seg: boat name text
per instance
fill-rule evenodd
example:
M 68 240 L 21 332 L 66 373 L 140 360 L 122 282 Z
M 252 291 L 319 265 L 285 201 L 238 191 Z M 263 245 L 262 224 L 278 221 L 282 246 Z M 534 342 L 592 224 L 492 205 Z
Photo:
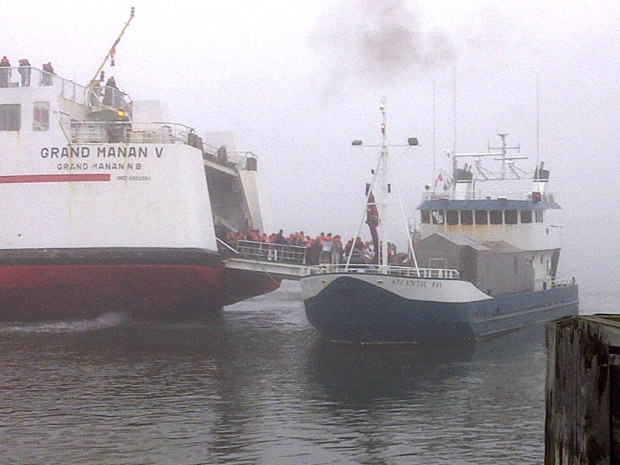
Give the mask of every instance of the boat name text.
M 392 284 L 403 286 L 413 287 L 428 288 L 442 288 L 442 282 L 433 280 L 415 280 L 399 278 L 392 278 Z
M 105 146 L 93 148 L 89 147 L 66 147 L 43 147 L 40 152 L 40 156 L 45 159 L 64 158 L 88 158 L 92 156 L 94 158 L 146 158 L 154 153 L 157 158 L 161 158 L 165 147 L 131 146 L 132 147 L 121 146 Z

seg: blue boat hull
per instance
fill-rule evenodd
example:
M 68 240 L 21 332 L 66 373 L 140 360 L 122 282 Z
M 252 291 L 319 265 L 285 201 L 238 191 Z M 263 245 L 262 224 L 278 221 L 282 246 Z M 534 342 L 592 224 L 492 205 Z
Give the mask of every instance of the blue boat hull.
M 477 301 L 456 303 L 410 300 L 367 282 L 351 277 L 344 276 L 336 279 L 315 296 L 304 300 L 306 314 L 309 321 L 323 336 L 332 341 L 354 343 L 432 343 L 456 340 L 482 338 L 563 316 L 578 314 L 578 286 L 574 285 Z

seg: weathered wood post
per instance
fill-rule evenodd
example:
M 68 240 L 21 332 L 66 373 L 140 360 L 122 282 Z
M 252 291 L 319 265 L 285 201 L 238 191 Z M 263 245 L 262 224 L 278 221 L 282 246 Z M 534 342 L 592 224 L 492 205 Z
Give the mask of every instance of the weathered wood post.
M 592 465 L 620 465 L 620 315 L 593 315 L 567 317 L 547 323 L 547 341 L 548 355 L 546 388 L 545 465 L 571 465 L 575 464 Z

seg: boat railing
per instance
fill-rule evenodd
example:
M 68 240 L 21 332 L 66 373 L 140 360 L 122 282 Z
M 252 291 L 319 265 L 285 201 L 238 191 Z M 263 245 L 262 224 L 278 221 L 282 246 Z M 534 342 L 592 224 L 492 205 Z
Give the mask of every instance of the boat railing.
M 193 128 L 177 123 L 160 122 L 148 123 L 136 123 L 120 121 L 83 121 L 79 122 L 73 121 L 61 123 L 72 143 L 81 144 L 121 143 L 130 144 L 156 143 L 161 144 L 187 144 Z
M 307 248 L 304 246 L 299 246 L 244 240 L 237 241 L 236 250 L 240 256 L 257 260 L 277 262 L 302 265 L 306 264 L 306 252 Z
M 254 153 L 247 151 L 241 151 L 229 152 L 224 160 L 218 156 L 218 149 L 204 142 L 196 134 L 193 128 L 179 123 L 163 122 L 156 122 L 140 123 L 125 121 L 64 121 L 60 123 L 72 144 L 99 144 L 108 143 L 139 144 L 151 143 L 164 144 L 183 144 L 192 146 L 202 151 L 203 156 L 218 163 L 223 163 L 243 169 L 255 170 L 257 157 Z
M 551 288 L 566 287 L 573 286 L 576 284 L 576 280 L 575 276 L 570 278 L 566 278 L 557 280 L 550 281 L 548 285 Z
M 0 88 L 37 87 L 51 87 L 59 90 L 61 97 L 79 104 L 86 105 L 87 97 L 86 87 L 52 73 L 33 67 L 0 67 Z
M 519 200 L 532 201 L 532 191 L 514 191 L 492 190 L 473 190 L 470 192 L 455 192 L 451 190 L 441 191 L 424 192 L 423 197 L 424 201 L 437 200 Z M 553 203 L 555 195 L 551 192 L 544 192 L 541 201 Z
M 316 274 L 339 273 L 361 273 L 384 274 L 396 277 L 404 277 L 430 279 L 460 279 L 460 275 L 458 271 L 454 269 L 440 268 L 421 268 L 397 266 L 382 266 L 375 264 L 322 264 L 307 268 L 307 274 L 312 275 Z
M 0 67 L 0 88 L 11 88 L 40 87 L 53 88 L 59 91 L 61 98 L 83 105 L 87 105 L 93 108 L 108 106 L 119 109 L 128 109 L 132 103 L 128 94 L 115 87 L 109 86 L 103 86 L 99 84 L 87 87 L 61 77 L 56 74 L 33 67 Z
M 85 89 L 90 107 L 92 112 L 102 108 L 111 107 L 115 109 L 120 109 L 127 110 L 131 108 L 131 100 L 128 94 L 124 93 L 116 87 L 110 86 L 102 86 L 98 84 L 95 84 Z
M 555 288 L 568 287 L 576 285 L 576 277 L 572 277 L 566 278 L 556 280 L 548 279 L 535 279 L 535 289 L 551 289 Z

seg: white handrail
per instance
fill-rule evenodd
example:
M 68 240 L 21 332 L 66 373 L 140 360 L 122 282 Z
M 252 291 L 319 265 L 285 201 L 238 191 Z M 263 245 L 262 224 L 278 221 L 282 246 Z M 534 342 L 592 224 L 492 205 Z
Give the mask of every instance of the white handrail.
M 236 254 L 239 254 L 239 252 L 224 241 L 216 237 L 216 241 L 221 245 L 227 248 Z
M 460 192 L 453 192 L 452 190 L 440 191 L 429 191 L 423 193 L 423 201 L 438 200 L 499 200 L 503 199 L 510 200 L 531 200 L 532 190 L 522 190 L 518 191 L 510 190 L 480 190 L 476 189 L 466 193 Z M 554 202 L 554 192 L 544 192 L 542 201 Z M 467 198 L 463 198 L 465 193 Z
M 460 279 L 460 275 L 458 271 L 454 269 L 436 268 L 418 268 L 398 266 L 389 266 L 385 269 L 376 264 L 324 264 L 307 268 L 307 275 L 317 274 L 338 273 L 361 273 L 384 274 L 399 277 L 407 277 L 427 279 Z

